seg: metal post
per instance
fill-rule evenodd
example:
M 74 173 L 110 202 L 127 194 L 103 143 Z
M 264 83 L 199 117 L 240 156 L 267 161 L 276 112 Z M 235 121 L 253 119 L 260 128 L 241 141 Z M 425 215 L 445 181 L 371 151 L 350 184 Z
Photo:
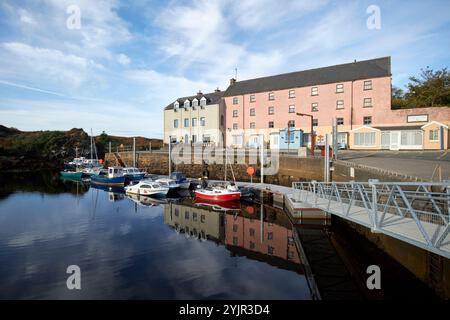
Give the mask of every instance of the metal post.
M 261 171 L 260 169 L 261 175 L 261 184 L 265 183 L 264 182 L 264 135 L 261 135 L 261 142 L 260 146 L 261 150 L 260 149 L 261 156 L 260 154 L 261 160 L 260 158 Z
M 133 167 L 136 167 L 136 140 L 134 136 L 133 139 Z
M 378 205 L 377 190 L 375 182 L 376 183 L 380 181 L 377 179 L 369 179 L 369 185 L 371 186 L 372 192 L 372 231 L 374 232 L 378 230 Z
M 168 157 L 169 167 L 169 178 L 171 175 L 171 136 L 169 136 L 169 149 L 168 156 L 169 158 Z
M 327 184 L 329 182 L 330 178 L 330 171 L 329 164 L 330 166 L 329 151 L 329 147 L 328 134 L 325 134 L 325 147 L 324 172 L 324 180 Z
M 111 141 L 109 141 L 109 153 L 111 153 Z

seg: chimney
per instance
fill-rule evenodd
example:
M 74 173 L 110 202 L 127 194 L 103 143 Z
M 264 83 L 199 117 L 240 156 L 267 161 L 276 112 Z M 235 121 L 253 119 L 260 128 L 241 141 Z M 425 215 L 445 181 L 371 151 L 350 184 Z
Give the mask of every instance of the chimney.
M 231 78 L 230 81 L 230 85 L 232 85 L 236 83 L 236 79 L 235 78 Z
M 215 90 L 216 93 L 221 92 L 221 90 L 217 87 Z
M 203 94 L 200 89 L 197 93 L 198 96 L 202 96 Z

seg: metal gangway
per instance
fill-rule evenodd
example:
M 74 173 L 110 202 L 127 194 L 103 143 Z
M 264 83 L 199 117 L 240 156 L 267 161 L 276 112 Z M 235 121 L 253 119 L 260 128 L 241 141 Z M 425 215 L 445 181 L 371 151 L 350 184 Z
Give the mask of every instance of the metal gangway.
M 294 182 L 292 200 L 296 202 L 301 202 L 315 208 L 321 209 L 329 213 L 369 228 L 374 232 L 382 233 L 450 259 L 450 181 L 439 182 L 381 182 L 377 180 L 370 180 L 366 183 L 360 182 Z

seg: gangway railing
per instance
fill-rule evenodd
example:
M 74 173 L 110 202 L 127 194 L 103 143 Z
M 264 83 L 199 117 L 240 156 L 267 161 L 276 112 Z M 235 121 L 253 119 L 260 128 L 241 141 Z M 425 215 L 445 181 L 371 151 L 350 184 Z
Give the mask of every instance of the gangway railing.
M 305 203 L 348 220 L 367 226 L 375 232 L 381 232 L 441 255 L 450 258 L 450 181 L 438 182 L 381 182 L 377 180 L 369 180 L 369 182 L 334 182 L 330 183 L 318 182 L 294 182 L 292 186 L 294 190 L 293 200 Z

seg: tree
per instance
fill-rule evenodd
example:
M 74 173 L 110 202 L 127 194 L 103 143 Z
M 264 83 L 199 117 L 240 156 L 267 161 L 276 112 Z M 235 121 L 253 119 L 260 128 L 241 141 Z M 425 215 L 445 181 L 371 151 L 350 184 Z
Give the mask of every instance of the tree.
M 410 82 L 407 86 L 408 90 L 405 96 L 409 103 L 407 103 L 417 107 L 448 106 L 450 105 L 450 72 L 445 68 L 435 71 L 434 71 L 428 67 L 426 69 L 422 69 L 419 77 L 409 77 Z

